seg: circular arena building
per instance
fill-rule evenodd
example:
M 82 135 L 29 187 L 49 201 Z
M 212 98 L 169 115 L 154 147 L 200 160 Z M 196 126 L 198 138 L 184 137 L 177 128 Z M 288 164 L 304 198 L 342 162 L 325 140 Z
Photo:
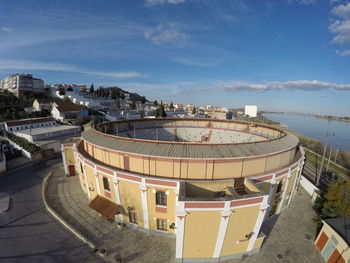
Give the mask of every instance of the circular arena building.
M 271 216 L 281 213 L 290 203 L 296 190 L 304 160 L 304 155 L 295 136 L 283 130 L 265 125 L 245 122 L 207 119 L 177 119 L 163 118 L 155 119 L 126 120 L 101 124 L 97 127 L 83 132 L 81 140 L 73 144 L 62 144 L 62 153 L 66 175 L 78 175 L 83 190 L 91 201 L 90 206 L 106 217 L 123 222 L 150 233 L 167 234 L 176 238 L 176 262 L 215 262 L 245 256 L 259 251 L 265 237 L 264 224 Z

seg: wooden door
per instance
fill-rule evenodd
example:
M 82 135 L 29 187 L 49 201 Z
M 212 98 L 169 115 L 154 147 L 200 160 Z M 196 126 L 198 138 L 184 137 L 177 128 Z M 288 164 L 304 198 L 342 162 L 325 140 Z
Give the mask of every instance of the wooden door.
M 337 249 L 335 249 L 330 257 L 327 262 L 328 263 L 345 263 L 345 261 L 343 257 L 342 257 Z
M 322 251 L 328 240 L 328 237 L 327 236 L 323 231 L 320 235 L 320 236 L 316 244 L 316 247 L 320 250 L 318 251 Z
M 74 166 L 68 166 L 69 170 L 69 176 L 75 176 L 75 170 Z

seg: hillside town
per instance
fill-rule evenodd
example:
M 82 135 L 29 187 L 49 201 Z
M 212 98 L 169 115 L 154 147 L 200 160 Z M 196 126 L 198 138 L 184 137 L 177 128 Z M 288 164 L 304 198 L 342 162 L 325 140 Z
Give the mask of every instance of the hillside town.
M 210 118 L 228 120 L 237 117 L 257 117 L 257 106 L 248 106 L 244 109 L 233 110 L 224 107 L 209 105 L 178 104 L 171 102 L 147 100 L 145 96 L 129 92 L 118 87 L 101 87 L 95 88 L 93 83 L 89 88 L 85 85 L 69 84 L 45 84 L 44 80 L 35 77 L 31 74 L 23 73 L 16 73 L 0 81 L 0 103 L 1 111 L 0 115 L 2 138 L 2 155 L 6 155 L 9 162 L 9 167 L 17 161 L 26 162 L 42 158 L 60 151 L 60 144 L 72 137 L 79 137 L 82 131 L 103 122 L 111 121 L 160 117 L 175 118 Z M 2 158 L 1 171 L 6 172 L 6 158 Z M 14 156 L 18 155 L 21 150 L 24 157 L 14 160 Z

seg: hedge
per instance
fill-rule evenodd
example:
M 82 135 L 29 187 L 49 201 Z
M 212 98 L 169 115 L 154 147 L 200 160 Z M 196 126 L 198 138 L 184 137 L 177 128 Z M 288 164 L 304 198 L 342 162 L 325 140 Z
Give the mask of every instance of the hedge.
M 36 152 L 40 150 L 40 147 L 35 144 L 32 143 L 25 139 L 26 138 L 19 137 L 15 135 L 10 133 L 4 132 L 3 134 L 12 141 L 23 148 L 24 149 L 29 152 L 32 153 Z

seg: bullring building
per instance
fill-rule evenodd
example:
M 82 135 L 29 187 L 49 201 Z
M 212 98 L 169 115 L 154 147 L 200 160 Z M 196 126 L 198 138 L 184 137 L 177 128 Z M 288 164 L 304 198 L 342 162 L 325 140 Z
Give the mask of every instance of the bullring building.
M 79 176 L 82 189 L 91 201 L 90 206 L 108 218 L 121 221 L 151 233 L 158 232 L 176 237 L 176 262 L 215 262 L 226 259 L 237 258 L 258 252 L 266 236 L 261 229 L 265 220 L 287 208 L 295 193 L 304 160 L 304 154 L 295 136 L 283 130 L 265 125 L 244 122 L 206 119 L 163 119 L 126 120 L 102 124 L 95 128 L 83 132 L 81 140 L 75 143 L 62 145 L 63 160 L 66 174 Z

